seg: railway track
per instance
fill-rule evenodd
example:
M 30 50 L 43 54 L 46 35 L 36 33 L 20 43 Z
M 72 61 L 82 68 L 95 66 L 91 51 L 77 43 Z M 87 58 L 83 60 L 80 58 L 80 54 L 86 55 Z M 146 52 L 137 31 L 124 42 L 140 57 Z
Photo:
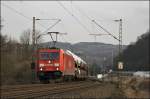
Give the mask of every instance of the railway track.
M 38 87 L 43 86 L 41 87 L 46 86 L 50 87 L 56 85 L 56 83 L 51 83 L 49 84 L 32 84 L 20 85 L 16 85 L 10 86 L 12 85 L 6 86 L 2 86 L 0 89 L 1 90 L 4 92 L 13 91 L 24 90 L 22 89 L 26 90 L 31 89 L 32 86 L 32 88 L 36 87 L 34 88 Z M 84 81 L 81 81 L 77 82 L 65 82 L 57 83 L 57 85 L 62 85 L 67 83 L 70 84 L 77 83 L 81 83 Z
M 76 82 L 66 83 L 54 84 L 50 85 L 52 84 L 42 85 L 35 85 L 34 87 L 34 85 L 30 87 L 28 86 L 26 89 L 25 86 L 19 88 L 8 90 L 10 91 L 2 90 L 1 97 L 2 99 L 11 98 L 36 98 L 48 96 L 50 97 L 51 96 L 64 93 L 73 91 L 79 89 L 87 88 L 95 86 L 97 86 L 97 83 L 94 83 L 90 81 L 84 81 L 80 82 Z

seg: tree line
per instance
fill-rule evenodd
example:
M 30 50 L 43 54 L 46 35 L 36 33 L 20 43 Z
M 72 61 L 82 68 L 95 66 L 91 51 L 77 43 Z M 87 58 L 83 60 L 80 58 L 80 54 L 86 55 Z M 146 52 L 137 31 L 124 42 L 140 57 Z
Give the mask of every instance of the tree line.
M 31 83 L 32 81 L 32 72 L 30 66 L 31 61 L 32 57 L 32 53 L 31 38 L 31 29 L 30 31 L 29 29 L 22 32 L 20 37 L 20 41 L 18 41 L 9 37 L 6 35 L 4 35 L 0 34 L 0 50 L 1 60 L 0 64 L 1 68 L 1 84 L 16 84 Z M 36 30 L 36 34 L 38 35 L 41 33 L 37 31 Z M 40 39 L 36 41 L 40 42 Z
M 121 57 L 123 62 L 124 66 L 123 70 L 128 71 L 150 71 L 149 54 L 149 46 L 150 34 L 149 29 L 147 32 L 137 38 L 137 41 L 134 43 L 132 43 L 129 45 L 128 46 L 123 52 Z M 116 58 L 115 56 L 114 62 L 115 60 L 114 65 L 114 70 L 117 70 L 117 63 L 119 56 L 117 56 Z

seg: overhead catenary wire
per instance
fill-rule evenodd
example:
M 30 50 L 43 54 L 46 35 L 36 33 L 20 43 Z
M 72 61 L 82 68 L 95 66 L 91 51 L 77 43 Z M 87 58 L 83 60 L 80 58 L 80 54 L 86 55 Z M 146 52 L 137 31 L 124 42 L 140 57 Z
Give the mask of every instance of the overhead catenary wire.
M 72 3 L 73 1 L 71 0 L 70 2 L 71 4 L 71 8 L 73 14 L 73 10 Z
M 60 24 L 61 26 L 65 33 L 66 32 L 67 34 L 67 29 L 66 29 L 64 24 L 62 20 Z
M 67 33 L 67 31 L 62 21 L 61 20 L 61 24 L 60 24 L 65 33 Z M 67 41 L 62 34 L 61 36 L 63 40 L 63 41 L 67 42 Z
M 90 20 L 92 23 L 91 22 L 92 26 L 93 32 L 95 32 L 94 29 L 94 24 L 96 23 L 93 24 L 92 25 L 93 21 L 92 20 L 92 18 L 91 18 L 78 6 L 74 4 L 74 7 L 83 15 L 89 20 Z
M 113 37 L 115 39 L 119 41 L 120 41 L 118 38 L 111 33 L 105 28 L 101 25 L 99 24 L 94 20 L 90 18 L 87 14 L 82 11 L 78 6 L 78 9 L 76 5 L 75 4 L 76 10 L 77 8 L 79 12 L 85 16 L 99 27 L 103 30 L 109 35 Z
M 33 20 L 27 16 L 26 16 L 20 12 L 13 8 L 3 3 L 1 3 L 1 4 L 11 10 L 20 15 L 29 20 Z
M 91 33 L 91 32 L 79 19 L 72 13 L 62 4 L 59 0 L 57 0 L 58 4 L 69 14 L 82 26 L 87 32 Z
M 107 34 L 112 36 L 113 38 L 119 41 L 120 41 L 117 37 L 112 34 L 106 29 L 101 25 L 99 24 L 94 20 L 92 20 L 95 24 L 104 30 Z
M 87 14 L 82 11 L 80 7 L 77 7 L 74 3 L 73 5 L 80 13 L 86 17 L 87 17 L 87 19 L 91 20 L 91 19 Z
M 57 26 L 55 25 L 61 21 L 60 19 L 58 20 L 52 25 L 44 31 L 41 33 L 43 34 L 47 32 L 49 32 L 47 31 L 51 29 L 55 26 Z
M 2 4 L 3 6 L 9 9 L 19 15 L 30 21 L 30 22 L 33 21 L 31 18 L 18 11 L 12 7 L 10 7 L 10 6 L 3 3 Z M 44 33 L 53 28 L 56 24 L 60 22 L 62 20 L 54 19 L 50 19 L 51 20 L 59 20 L 57 21 L 52 25 L 48 28 L 43 25 L 39 23 L 36 24 L 38 24 L 44 28 L 46 28 L 46 30 L 42 32 L 41 36 L 42 35 L 46 35 Z M 48 20 L 48 19 L 44 19 L 44 20 Z M 39 37 L 40 37 L 40 36 L 39 35 Z
M 32 18 L 29 17 L 18 11 L 12 7 L 10 7 L 10 6 L 3 3 L 1 3 L 3 6 L 9 9 L 19 15 L 29 20 L 30 20 L 31 23 L 32 19 Z M 47 28 L 45 26 L 39 23 L 38 24 L 44 28 Z

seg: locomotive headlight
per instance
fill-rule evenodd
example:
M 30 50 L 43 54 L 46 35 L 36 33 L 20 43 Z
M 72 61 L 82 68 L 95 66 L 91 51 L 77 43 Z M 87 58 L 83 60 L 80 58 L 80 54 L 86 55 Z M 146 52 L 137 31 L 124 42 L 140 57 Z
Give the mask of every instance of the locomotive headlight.
M 48 62 L 49 63 L 51 63 L 50 59 Z
M 59 63 L 55 63 L 54 66 L 59 66 Z
M 45 65 L 43 64 L 39 64 L 39 67 L 43 67 Z
M 42 68 L 39 69 L 42 71 Z

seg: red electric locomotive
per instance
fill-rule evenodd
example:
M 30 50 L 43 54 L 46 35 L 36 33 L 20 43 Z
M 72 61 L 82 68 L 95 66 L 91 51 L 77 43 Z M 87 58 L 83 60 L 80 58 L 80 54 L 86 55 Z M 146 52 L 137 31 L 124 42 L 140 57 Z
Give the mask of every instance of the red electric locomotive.
M 65 80 L 75 79 L 79 78 L 83 78 L 87 77 L 87 66 L 85 62 L 80 58 L 76 56 L 76 55 L 69 51 L 64 51 L 63 49 L 53 48 L 47 48 L 45 49 L 41 49 L 37 50 L 37 54 L 36 67 L 37 76 L 41 82 L 50 82 L 48 81 L 54 79 L 63 78 Z

